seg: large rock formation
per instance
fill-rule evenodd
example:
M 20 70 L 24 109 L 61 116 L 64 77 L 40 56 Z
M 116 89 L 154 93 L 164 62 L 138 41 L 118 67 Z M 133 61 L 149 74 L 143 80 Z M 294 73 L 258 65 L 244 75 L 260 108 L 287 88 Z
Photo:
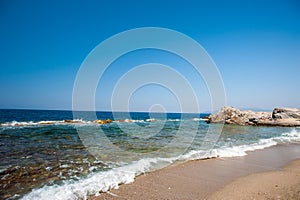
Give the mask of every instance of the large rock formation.
M 230 107 L 223 107 L 217 114 L 213 114 L 208 117 L 208 123 L 223 123 L 227 124 L 246 125 L 255 125 L 278 126 L 300 126 L 300 109 L 284 108 L 276 108 L 271 112 L 256 112 L 249 110 L 245 110 L 243 111 L 236 108 Z

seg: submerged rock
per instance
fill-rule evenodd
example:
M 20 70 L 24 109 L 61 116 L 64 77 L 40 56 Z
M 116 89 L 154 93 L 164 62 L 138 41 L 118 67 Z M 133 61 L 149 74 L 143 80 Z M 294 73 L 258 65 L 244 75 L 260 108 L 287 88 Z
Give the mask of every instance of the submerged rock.
M 240 110 L 236 108 L 230 107 L 223 107 L 217 114 L 213 114 L 208 117 L 208 123 L 223 123 L 227 124 L 246 125 L 256 125 L 279 126 L 300 126 L 300 110 L 292 108 L 276 108 L 271 112 L 256 112 L 249 110 Z

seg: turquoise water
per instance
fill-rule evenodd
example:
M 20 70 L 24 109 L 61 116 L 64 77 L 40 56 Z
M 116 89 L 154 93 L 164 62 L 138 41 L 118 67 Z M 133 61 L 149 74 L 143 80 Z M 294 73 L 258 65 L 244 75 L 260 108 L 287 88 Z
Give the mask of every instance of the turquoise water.
M 78 199 L 114 188 L 123 183 L 132 182 L 137 175 L 163 167 L 176 162 L 183 162 L 188 160 L 218 157 L 244 156 L 247 152 L 283 143 L 294 143 L 300 141 L 300 130 L 296 128 L 236 126 L 230 125 L 223 126 L 216 124 L 207 124 L 201 119 L 206 114 L 186 114 L 170 113 L 166 114 L 150 113 L 121 113 L 97 112 L 97 118 L 105 120 L 109 118 L 113 123 L 99 124 L 93 122 L 89 112 L 80 113 L 81 118 L 73 121 L 73 115 L 71 111 L 6 110 L 0 110 L 0 199 Z M 222 130 L 221 135 L 217 134 L 219 130 Z

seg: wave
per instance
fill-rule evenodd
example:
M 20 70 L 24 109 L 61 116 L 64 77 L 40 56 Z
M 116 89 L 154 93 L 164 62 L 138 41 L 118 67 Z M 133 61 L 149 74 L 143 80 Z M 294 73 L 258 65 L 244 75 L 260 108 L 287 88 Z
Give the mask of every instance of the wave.
M 26 126 L 30 126 L 45 125 L 49 125 L 66 124 L 81 124 L 92 123 L 89 121 L 85 121 L 81 119 L 77 119 L 73 120 L 68 120 L 50 121 L 41 121 L 35 122 L 31 121 L 27 122 L 20 122 L 16 121 L 8 122 L 1 123 L 0 126 L 8 127 L 11 126 L 21 126 L 19 127 Z
M 156 164 L 160 161 L 165 162 L 172 162 L 172 159 L 168 159 L 158 158 L 156 159 L 152 158 L 148 158 L 137 161 L 129 165 L 124 166 L 120 167 L 104 172 L 100 172 L 89 175 L 88 177 L 75 182 L 71 180 L 67 181 L 62 185 L 45 186 L 39 189 L 35 189 L 30 193 L 21 198 L 25 200 L 40 199 L 86 199 L 90 195 L 94 195 L 98 196 L 102 192 L 106 192 L 112 189 L 117 189 L 120 184 L 127 184 L 133 182 L 136 176 L 141 175 L 141 174 L 155 169 Z
M 101 192 L 106 192 L 112 189 L 117 189 L 119 185 L 133 182 L 136 176 L 137 176 L 150 171 L 156 170 L 177 161 L 182 161 L 195 160 L 219 157 L 234 157 L 247 155 L 247 152 L 262 149 L 280 144 L 295 142 L 300 142 L 300 130 L 296 128 L 290 132 L 281 134 L 280 136 L 266 139 L 261 139 L 256 142 L 251 144 L 227 147 L 225 146 L 213 149 L 208 152 L 194 150 L 178 157 L 166 158 L 145 158 L 127 165 L 112 169 L 108 171 L 92 173 L 87 177 L 77 181 L 71 180 L 66 181 L 61 185 L 45 186 L 39 189 L 35 189 L 21 198 L 27 200 L 36 199 L 85 199 L 92 194 L 98 196 Z
M 181 119 L 170 119 L 164 120 L 152 118 L 148 118 L 150 119 L 138 120 L 130 119 L 110 120 L 99 120 L 91 121 L 79 119 L 67 120 L 62 120 L 42 121 L 35 122 L 31 121 L 25 122 L 20 122 L 16 121 L 0 123 L 0 127 L 20 127 L 33 126 L 52 125 L 73 125 L 71 124 L 78 125 L 90 125 L 95 124 L 100 125 L 112 123 L 124 123 L 122 122 L 131 123 L 143 123 L 160 122 L 164 121 L 173 122 L 179 122 L 183 120 Z M 201 118 L 197 118 L 198 120 L 195 120 L 196 118 L 194 118 L 193 121 L 201 121 L 205 120 Z
M 180 119 L 168 119 L 167 121 L 174 122 L 178 122 L 182 120 Z
M 225 146 L 213 149 L 212 150 L 208 152 L 198 151 L 194 150 L 185 155 L 183 155 L 181 159 L 190 160 L 205 159 L 209 158 L 224 157 L 238 157 L 247 155 L 247 152 L 263 149 L 281 144 L 286 144 L 296 142 L 300 142 L 300 132 L 295 129 L 294 129 L 290 132 L 281 134 L 280 136 L 266 139 L 261 139 L 257 142 L 245 145 L 241 145 L 228 147 Z

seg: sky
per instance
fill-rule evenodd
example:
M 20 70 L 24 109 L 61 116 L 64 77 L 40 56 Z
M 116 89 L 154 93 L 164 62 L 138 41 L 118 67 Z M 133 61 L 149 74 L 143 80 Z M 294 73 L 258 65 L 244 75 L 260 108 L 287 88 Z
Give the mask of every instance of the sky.
M 149 1 L 116 1 L 112 0 L 90 1 L 54 1 L 38 0 L 18 1 L 0 0 L 0 7 L 0 108 L 43 109 L 72 110 L 72 98 L 73 88 L 77 73 L 82 63 L 88 55 L 99 43 L 116 34 L 131 29 L 145 27 L 162 27 L 178 31 L 192 38 L 201 44 L 214 61 L 222 77 L 226 93 L 227 105 L 243 108 L 263 109 L 270 110 L 275 107 L 300 107 L 299 77 L 300 71 L 300 1 L 287 0 L 283 1 L 188 1 L 155 0 Z M 211 102 L 208 90 L 200 76 L 194 73 L 188 63 L 169 53 L 150 49 L 139 52 L 133 52 L 116 60 L 99 83 L 95 98 L 96 110 L 110 110 L 112 89 L 124 73 L 136 66 L 145 63 L 153 62 L 167 64 L 184 75 L 193 88 L 200 103 L 201 111 L 208 111 L 211 107 Z M 137 111 L 146 111 L 154 107 L 172 112 L 180 110 L 178 100 L 170 90 L 159 85 L 145 85 L 134 92 L 128 101 L 130 110 Z M 121 106 L 123 99 L 117 99 L 115 103 L 119 110 L 126 109 Z M 183 111 L 192 112 L 192 108 Z

